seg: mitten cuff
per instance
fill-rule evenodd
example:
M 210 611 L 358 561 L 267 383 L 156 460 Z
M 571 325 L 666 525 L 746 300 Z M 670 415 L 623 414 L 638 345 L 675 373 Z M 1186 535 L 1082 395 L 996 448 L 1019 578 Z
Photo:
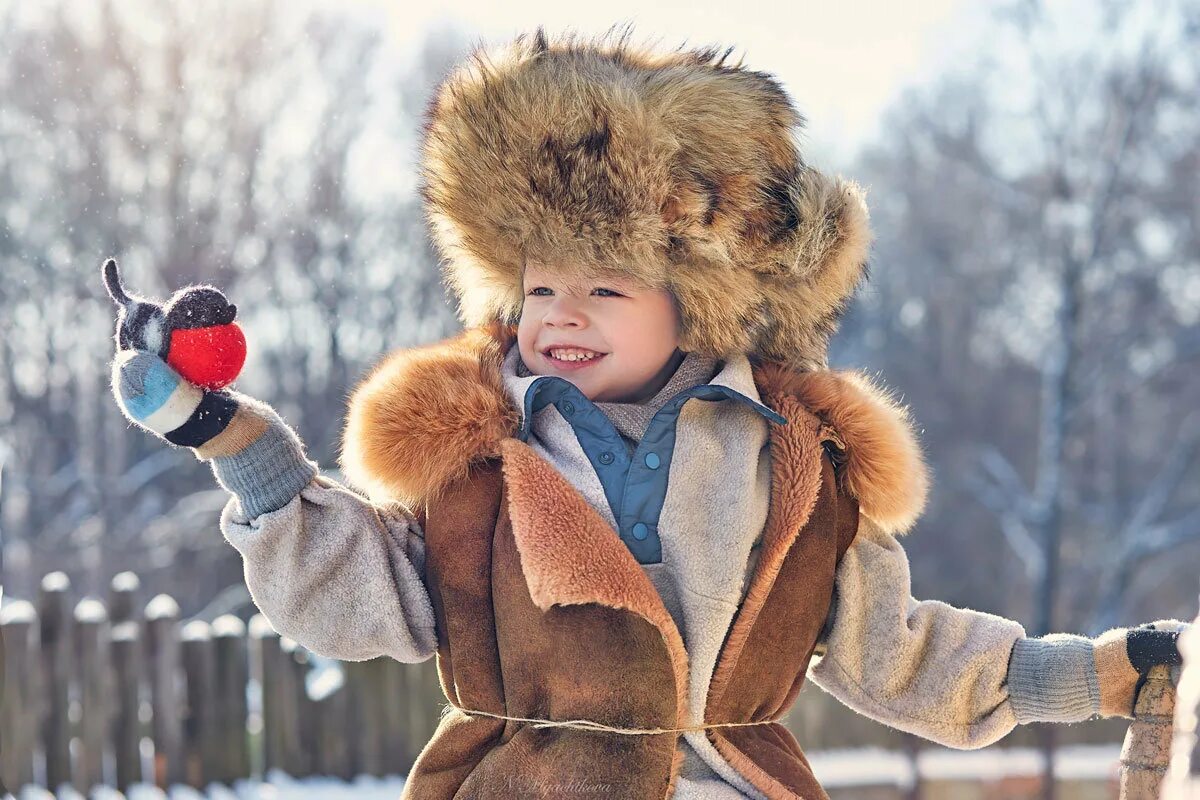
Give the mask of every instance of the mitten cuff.
M 305 458 L 303 444 L 298 436 L 269 405 L 243 395 L 237 395 L 239 406 L 237 414 L 223 433 L 203 448 L 197 450 L 197 457 L 210 462 L 216 480 L 224 488 L 236 495 L 247 520 L 280 509 L 298 495 L 319 471 L 317 464 Z
M 1097 637 L 1094 643 L 1096 671 L 1100 688 L 1100 715 L 1107 717 L 1119 716 L 1132 719 L 1135 691 L 1140 675 L 1128 658 L 1127 628 L 1114 628 Z
M 1012 650 L 1007 676 L 1010 701 L 1017 721 L 1022 724 L 1039 721 L 1058 722 L 1076 722 L 1086 720 L 1096 714 L 1100 704 L 1100 691 L 1094 663 L 1092 642 L 1085 637 L 1069 634 L 1053 634 L 1043 637 L 1017 639 Z
M 198 447 L 193 448 L 197 457 L 203 461 L 209 461 L 219 456 L 231 456 L 243 450 L 265 433 L 270 424 L 268 420 L 261 412 L 257 412 L 244 402 L 239 401 L 233 416 L 221 432 Z

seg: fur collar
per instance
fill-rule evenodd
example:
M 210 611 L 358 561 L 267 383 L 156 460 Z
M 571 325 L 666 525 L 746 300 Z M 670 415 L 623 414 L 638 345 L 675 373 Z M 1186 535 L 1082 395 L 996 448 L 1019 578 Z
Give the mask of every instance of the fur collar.
M 502 441 L 515 435 L 521 416 L 506 395 L 499 368 L 504 355 L 515 340 L 515 326 L 491 322 L 430 345 L 394 351 L 379 362 L 352 392 L 338 460 L 345 477 L 376 501 L 398 501 L 412 509 L 419 508 L 451 484 L 468 476 L 473 463 L 500 455 Z M 846 488 L 859 500 L 861 512 L 891 534 L 908 532 L 924 509 L 931 479 L 907 409 L 890 392 L 860 372 L 848 370 L 796 371 L 774 361 L 755 365 L 754 377 L 766 404 L 771 405 L 770 398 L 790 394 L 822 422 L 823 435 L 841 450 Z

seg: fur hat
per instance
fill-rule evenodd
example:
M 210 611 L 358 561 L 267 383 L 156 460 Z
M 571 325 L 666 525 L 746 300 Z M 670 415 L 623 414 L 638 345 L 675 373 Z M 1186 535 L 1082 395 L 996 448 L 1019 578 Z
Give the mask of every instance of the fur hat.
M 810 370 L 826 366 L 826 345 L 850 298 L 868 275 L 867 260 L 871 237 L 863 192 L 855 183 L 825 176 L 804 163 L 796 142 L 805 121 L 773 76 L 724 63 L 732 49 L 661 50 L 629 44 L 629 30 L 610 43 L 612 30 L 587 43 L 570 34 L 549 40 L 541 27 L 493 50 L 481 44 L 437 87 L 423 119 L 420 192 L 447 283 L 458 298 L 460 316 L 466 325 L 518 321 L 522 308 L 524 263 L 531 257 L 568 277 L 583 270 L 627 277 L 674 293 L 682 318 L 681 348 L 718 357 L 737 351 Z

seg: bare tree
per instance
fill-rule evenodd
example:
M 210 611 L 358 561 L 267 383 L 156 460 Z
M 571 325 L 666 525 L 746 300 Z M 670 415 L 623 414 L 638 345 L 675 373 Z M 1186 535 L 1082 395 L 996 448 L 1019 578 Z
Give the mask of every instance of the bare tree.
M 441 31 L 414 68 L 400 63 L 386 47 L 374 19 L 338 12 L 296 12 L 277 0 L 171 5 L 103 0 L 81 10 L 64 2 L 21 4 L 0 2 L 0 273 L 0 440 L 11 449 L 0 509 L 9 591 L 29 594 L 44 571 L 63 568 L 85 592 L 99 592 L 113 573 L 134 568 L 149 593 L 170 588 L 187 612 L 204 606 L 222 587 L 241 582 L 237 555 L 220 537 L 215 523 L 225 498 L 205 466 L 128 425 L 108 393 L 114 311 L 99 282 L 99 265 L 109 255 L 120 259 L 132 290 L 161 299 L 187 283 L 213 282 L 236 301 L 251 353 L 236 387 L 276 405 L 301 434 L 317 462 L 330 465 L 350 382 L 386 349 L 447 333 L 453 326 L 406 171 L 418 125 L 403 87 L 427 85 L 438 77 L 428 72 L 462 50 L 461 36 Z

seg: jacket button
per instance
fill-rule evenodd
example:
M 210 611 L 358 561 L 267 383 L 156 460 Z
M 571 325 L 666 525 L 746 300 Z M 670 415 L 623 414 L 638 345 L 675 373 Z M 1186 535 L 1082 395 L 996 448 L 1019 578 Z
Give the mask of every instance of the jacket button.
M 660 465 L 660 458 L 655 452 L 650 452 L 645 455 L 644 460 L 647 467 L 651 469 L 658 469 Z
M 561 408 L 564 414 L 569 416 L 574 413 L 575 408 L 572 402 L 566 401 L 562 404 Z
M 599 455 L 598 460 L 603 464 L 608 465 L 613 463 L 614 459 L 613 454 L 609 451 L 604 451 Z
M 634 538 L 640 541 L 646 539 L 648 535 L 648 527 L 643 523 L 639 522 L 634 525 L 632 531 Z

